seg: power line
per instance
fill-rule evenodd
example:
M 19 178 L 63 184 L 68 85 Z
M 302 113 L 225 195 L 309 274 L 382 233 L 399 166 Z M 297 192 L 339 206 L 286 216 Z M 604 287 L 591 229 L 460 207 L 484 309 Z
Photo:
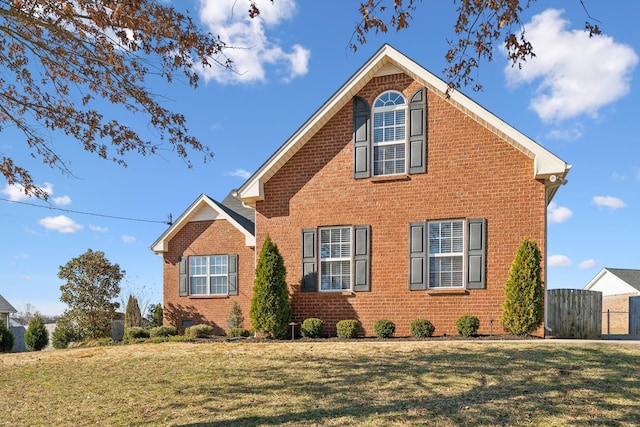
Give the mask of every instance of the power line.
M 49 205 L 49 206 L 40 205 L 32 203 L 12 200 L 4 198 L 0 198 L 1 202 L 2 201 L 19 204 L 52 210 L 56 210 L 68 213 L 72 213 L 77 214 L 93 216 L 121 220 L 141 222 L 152 223 L 158 223 L 172 225 L 172 220 L 170 213 L 168 217 L 168 221 L 151 220 L 145 219 L 126 217 L 111 215 L 86 212 L 62 208 Z

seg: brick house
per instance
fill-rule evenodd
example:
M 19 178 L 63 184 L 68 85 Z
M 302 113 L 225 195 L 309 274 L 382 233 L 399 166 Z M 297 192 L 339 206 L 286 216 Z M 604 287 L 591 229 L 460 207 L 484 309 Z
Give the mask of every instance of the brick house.
M 456 90 L 446 95 L 447 84 L 389 45 L 384 45 L 233 194 L 256 214 L 254 246 L 241 248 L 257 254 L 268 233 L 284 257 L 295 322 L 314 316 L 324 320 L 326 332 L 334 334 L 337 320 L 356 318 L 361 321 L 365 335 L 373 335 L 373 323 L 382 317 L 396 322 L 396 335 L 408 335 L 411 320 L 426 317 L 436 326 L 436 335 L 455 333 L 455 319 L 466 313 L 480 317 L 480 333 L 498 332 L 504 296 L 503 288 L 518 247 L 524 238 L 534 239 L 546 255 L 546 208 L 570 169 L 569 165 Z M 187 213 L 162 236 L 152 249 L 165 255 L 164 282 L 165 304 L 198 307 L 200 295 L 180 296 L 179 258 L 220 253 L 212 224 L 197 225 Z M 206 319 L 222 326 L 225 320 L 212 316 L 213 305 L 224 311 L 235 294 L 222 299 L 208 294 Z M 251 274 L 238 280 L 239 293 L 251 293 Z M 238 257 L 239 272 L 249 268 Z M 240 244 L 243 233 L 235 233 Z M 222 231 L 232 232 L 227 224 Z
M 640 296 L 640 270 L 636 269 L 604 268 L 583 288 L 587 290 L 602 292 L 603 329 L 603 333 L 620 333 L 624 334 L 628 333 L 630 302 L 629 298 Z

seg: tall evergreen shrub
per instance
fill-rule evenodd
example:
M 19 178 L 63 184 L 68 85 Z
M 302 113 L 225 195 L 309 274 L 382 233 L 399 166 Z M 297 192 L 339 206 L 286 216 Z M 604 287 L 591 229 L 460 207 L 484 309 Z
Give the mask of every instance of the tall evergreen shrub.
M 267 236 L 261 250 L 257 267 L 250 310 L 250 318 L 254 329 L 258 332 L 266 333 L 275 338 L 281 339 L 287 336 L 289 324 L 291 320 L 292 312 L 286 280 L 286 271 L 283 258 L 280 254 L 276 244 Z
M 502 305 L 503 309 L 501 323 L 506 332 L 515 335 L 529 335 L 533 332 L 542 324 L 544 311 L 543 302 L 543 290 L 541 277 L 540 256 L 540 250 L 537 244 L 529 239 L 525 239 L 520 246 L 512 263 L 508 280 L 505 285 L 505 299 Z
M 24 337 L 26 348 L 30 351 L 39 351 L 45 348 L 49 342 L 49 334 L 40 315 L 36 314 L 30 321 Z

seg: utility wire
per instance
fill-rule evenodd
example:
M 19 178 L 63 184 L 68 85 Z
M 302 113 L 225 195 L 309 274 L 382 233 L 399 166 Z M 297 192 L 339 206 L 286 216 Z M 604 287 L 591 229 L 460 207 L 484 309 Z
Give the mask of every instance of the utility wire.
M 57 207 L 40 205 L 32 203 L 12 200 L 4 198 L 0 198 L 0 201 L 2 201 L 19 204 L 52 210 L 56 210 L 68 213 L 72 213 L 106 218 L 122 220 L 141 222 L 154 223 L 158 223 L 171 225 L 172 223 L 171 215 L 170 213 L 168 221 L 163 221 L 143 219 L 110 215 L 79 211 Z

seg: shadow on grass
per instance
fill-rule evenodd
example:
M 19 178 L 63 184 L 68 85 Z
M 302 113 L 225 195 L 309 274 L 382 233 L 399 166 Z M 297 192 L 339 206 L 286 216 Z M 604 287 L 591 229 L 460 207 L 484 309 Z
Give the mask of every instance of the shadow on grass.
M 224 384 L 214 381 L 201 385 L 194 392 L 194 405 L 208 409 L 212 417 L 185 426 L 332 425 L 429 425 L 466 426 L 542 424 L 576 426 L 599 425 L 617 426 L 640 425 L 640 379 L 633 374 L 637 365 L 637 354 L 619 348 L 572 346 L 536 346 L 508 347 L 461 344 L 442 347 L 416 346 L 409 351 L 397 352 L 388 347 L 368 352 L 347 350 L 358 348 L 345 346 L 343 351 L 327 357 L 326 352 L 296 348 L 286 357 L 273 363 L 250 367 L 250 372 L 225 373 L 235 377 Z M 215 403 L 225 401 L 223 409 Z M 279 396 L 274 403 L 273 395 Z

